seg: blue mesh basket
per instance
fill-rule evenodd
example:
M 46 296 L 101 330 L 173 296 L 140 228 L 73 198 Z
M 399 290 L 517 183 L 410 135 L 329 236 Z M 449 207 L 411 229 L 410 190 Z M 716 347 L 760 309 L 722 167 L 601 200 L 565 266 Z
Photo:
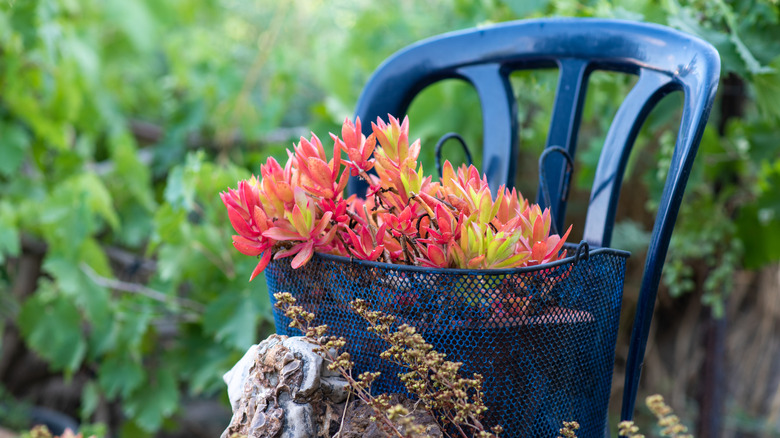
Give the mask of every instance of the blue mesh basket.
M 567 247 L 568 257 L 560 261 L 534 267 L 503 270 L 436 269 L 360 261 L 342 257 L 316 254 L 303 268 L 291 269 L 289 258 L 273 261 L 265 272 L 272 300 L 275 292 L 290 292 L 304 308 L 317 316 L 313 324 L 328 324 L 330 334 L 345 338 L 357 372 L 380 371 L 382 375 L 371 388 L 376 393 L 407 393 L 397 374 L 406 370 L 378 357 L 389 345 L 366 330 L 366 322 L 350 309 L 349 302 L 358 298 L 368 301 L 369 307 L 395 316 L 398 322 L 413 325 L 436 350 L 446 354 L 449 361 L 463 362 L 462 370 L 469 375 L 479 373 L 484 377 L 483 390 L 487 410 L 483 423 L 489 426 L 501 424 L 507 437 L 554 437 L 564 421 L 577 421 L 581 426 L 578 437 L 604 437 L 626 261 L 630 253 L 604 248 L 588 250 L 587 244 Z M 277 309 L 273 309 L 277 332 L 286 335 L 300 335 L 299 330 L 288 328 L 289 320 Z

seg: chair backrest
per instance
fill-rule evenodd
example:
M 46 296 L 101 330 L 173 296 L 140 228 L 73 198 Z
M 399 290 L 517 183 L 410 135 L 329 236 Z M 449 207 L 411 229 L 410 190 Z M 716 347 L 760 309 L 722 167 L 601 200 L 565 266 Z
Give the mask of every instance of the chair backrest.
M 555 18 L 520 21 L 450 33 L 418 42 L 392 55 L 375 72 L 362 92 L 356 110 L 368 135 L 371 120 L 391 114 L 398 116 L 405 114 L 414 96 L 427 86 L 442 79 L 459 78 L 473 84 L 479 96 L 483 117 L 483 169 L 493 190 L 504 184 L 513 186 L 517 159 L 518 127 L 516 103 L 508 75 L 515 70 L 558 67 L 559 79 L 546 147 L 561 146 L 574 157 L 581 115 L 590 73 L 596 70 L 614 71 L 638 75 L 638 80 L 619 108 L 608 132 L 596 171 L 585 222 L 584 239 L 594 246 L 609 246 L 625 167 L 635 139 L 647 115 L 662 97 L 673 91 L 684 92 L 684 103 L 678 135 L 649 246 L 628 358 L 622 412 L 623 420 L 632 417 L 643 358 L 661 272 L 687 179 L 716 93 L 720 70 L 719 54 L 711 45 L 699 39 L 659 25 L 616 20 Z M 551 154 L 545 162 L 546 185 L 553 196 L 550 207 L 559 229 L 563 228 L 568 188 L 564 157 Z M 538 196 L 538 202 L 544 206 L 544 197 Z

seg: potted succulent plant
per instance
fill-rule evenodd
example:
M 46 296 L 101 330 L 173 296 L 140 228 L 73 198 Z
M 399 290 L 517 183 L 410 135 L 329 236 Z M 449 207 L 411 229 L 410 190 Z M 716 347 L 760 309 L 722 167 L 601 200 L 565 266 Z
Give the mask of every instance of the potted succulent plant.
M 309 141 L 302 137 L 283 169 L 273 157 L 261 168 L 261 179 L 240 180 L 237 189 L 222 193 L 231 223 L 238 234 L 233 241 L 235 247 L 244 254 L 254 256 L 262 255 L 252 278 L 265 269 L 270 260 L 293 256 L 292 267 L 297 268 L 306 264 L 316 252 L 388 263 L 441 268 L 491 269 L 530 266 L 559 260 L 561 249 L 571 228 L 562 236 L 550 235 L 550 212 L 530 204 L 517 191 L 501 187 L 494 200 L 486 181 L 473 166 L 455 169 L 445 161 L 441 182 L 433 182 L 418 163 L 420 140 L 408 144 L 408 117 L 402 123 L 390 115 L 390 124 L 380 120 L 372 125 L 374 133 L 367 138 L 362 134 L 359 118 L 355 125 L 347 119 L 342 128 L 343 139 L 331 134 L 335 142 L 332 157 L 327 159 L 322 143 L 315 134 Z M 343 193 L 350 175 L 365 179 L 371 186 L 364 200 L 355 196 L 345 198 Z M 342 159 L 342 151 L 349 159 Z M 374 168 L 376 175 L 368 174 Z
M 455 168 L 445 161 L 439 182 L 426 175 L 418 159 L 421 141 L 409 142 L 408 117 L 401 121 L 390 116 L 388 124 L 378 118 L 368 138 L 362 133 L 360 120 L 343 122 L 341 137 L 331 134 L 334 144 L 330 158 L 316 134 L 295 144 L 284 167 L 270 157 L 259 173 L 220 194 L 236 233 L 232 244 L 243 254 L 260 258 L 250 280 L 265 270 L 270 292 L 289 291 L 337 335 L 347 338 L 358 371 L 379 370 L 383 376 L 374 384 L 378 391 L 400 392 L 405 389 L 397 377 L 398 367 L 381 360 L 382 345 L 362 328 L 361 319 L 349 310 L 348 302 L 359 297 L 375 309 L 394 314 L 399 321 L 413 325 L 436 349 L 465 364 L 463 370 L 482 374 L 490 422 L 499 423 L 506 429 L 545 434 L 567 419 L 594 420 L 593 428 L 603 430 L 603 418 L 590 419 L 587 410 L 599 413 L 608 400 L 626 253 L 602 249 L 588 251 L 587 245 L 564 247 L 572 227 L 561 236 L 551 233 L 551 212 L 527 201 L 517 190 L 499 187 L 494 197 L 486 180 L 473 165 Z M 365 197 L 343 195 L 349 177 L 363 178 L 370 185 Z M 275 313 L 277 332 L 294 335 L 282 313 Z

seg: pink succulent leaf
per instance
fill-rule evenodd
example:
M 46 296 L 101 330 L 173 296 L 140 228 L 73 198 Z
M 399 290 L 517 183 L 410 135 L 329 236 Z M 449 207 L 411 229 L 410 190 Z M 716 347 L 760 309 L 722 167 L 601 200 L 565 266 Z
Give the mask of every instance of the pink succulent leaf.
M 381 118 L 377 118 L 376 124 L 372 122 L 372 130 L 380 146 L 384 149 L 390 150 L 391 142 L 388 136 L 391 132 L 388 128 L 388 126 Z M 392 135 L 389 136 L 392 138 Z
M 440 246 L 436 245 L 428 245 L 425 252 L 427 257 L 421 258 L 420 260 L 423 266 L 433 267 L 438 268 L 445 268 L 449 267 L 449 262 L 448 258 Z
M 232 238 L 233 241 L 246 246 L 256 246 L 260 247 L 271 246 L 273 245 L 273 240 L 269 239 L 263 239 L 262 237 L 258 238 L 249 238 L 239 235 L 233 235 Z
M 409 146 L 409 148 L 407 160 L 411 160 L 415 161 L 418 159 L 421 148 L 421 143 L 419 139 Z M 405 119 L 406 122 L 409 119 Z M 408 132 L 406 135 L 408 138 Z M 408 139 L 407 142 L 408 144 Z
M 550 259 L 553 258 L 557 260 L 560 252 L 570 233 L 573 227 L 570 225 L 565 234 L 561 237 L 554 235 L 550 236 L 547 241 L 548 250 L 548 254 L 546 255 L 546 259 Z
M 376 144 L 376 137 L 372 132 L 366 139 L 361 146 L 360 151 L 359 149 L 361 162 L 366 164 L 372 166 L 374 161 L 371 157 L 374 151 Z
M 260 231 L 252 230 L 250 225 L 246 222 L 249 218 L 245 219 L 238 211 L 231 206 L 227 207 L 228 212 L 228 216 L 232 226 L 237 233 L 244 236 L 251 237 L 256 237 L 260 235 Z
M 231 207 L 239 211 L 242 209 L 242 208 L 236 197 L 232 195 L 236 192 L 232 189 L 228 189 L 228 193 L 220 192 L 220 196 L 226 208 Z
M 362 248 L 363 246 L 360 239 L 357 236 L 352 229 L 348 228 L 346 230 L 348 238 L 349 238 L 350 242 L 354 248 L 350 248 L 351 251 L 355 248 Z
M 293 226 L 296 231 L 302 236 L 305 234 L 307 234 L 310 229 L 311 224 L 308 212 L 306 208 L 302 210 L 297 203 L 294 207 L 289 219 Z
M 331 173 L 330 178 L 333 182 L 336 180 L 340 170 L 342 161 L 341 154 L 343 146 L 343 142 L 339 141 L 334 143 L 332 157 L 328 162 L 328 166 Z
M 289 248 L 279 250 L 274 254 L 273 259 L 275 260 L 285 258 L 297 254 L 302 248 L 304 244 L 303 243 L 299 243 Z
M 316 157 L 309 157 L 307 161 L 306 160 L 307 167 L 305 168 L 313 181 L 322 187 L 326 188 L 332 185 L 331 174 L 331 170 L 327 163 Z
M 309 234 L 309 238 L 315 238 L 321 235 L 328 225 L 332 216 L 332 212 L 327 212 L 323 214 L 323 215 L 316 226 L 313 228 Z
M 372 250 L 370 254 L 368 256 L 367 260 L 374 261 L 376 261 L 383 252 L 385 247 L 380 245 Z
M 307 192 L 317 197 L 327 199 L 332 199 L 334 194 L 333 190 L 326 188 L 322 188 L 322 186 L 316 185 L 308 185 L 303 182 L 300 186 Z
M 246 206 L 246 210 L 250 212 L 254 210 L 254 208 L 260 204 L 258 199 L 257 190 L 255 186 L 256 182 L 254 175 L 253 175 L 251 181 L 240 181 L 239 186 L 242 203 Z
M 435 214 L 434 213 L 436 206 L 441 206 L 443 205 L 441 200 L 424 191 L 417 193 L 417 194 L 424 203 L 429 215 Z
M 467 266 L 467 268 L 472 269 L 477 269 L 481 268 L 485 258 L 485 257 L 484 253 L 480 255 L 475 257 L 468 261 Z
M 314 250 L 314 246 L 312 242 L 307 242 L 293 259 L 291 263 L 291 268 L 296 269 L 305 264 L 312 258 Z
M 261 207 L 255 205 L 253 212 L 252 218 L 256 227 L 262 232 L 269 228 L 268 220 L 267 216 Z
M 537 264 L 542 263 L 547 253 L 547 246 L 546 242 L 536 242 L 533 246 L 531 253 L 531 260 L 537 263 Z
M 366 172 L 373 168 L 374 159 L 370 159 L 376 144 L 376 136 L 372 133 L 367 139 L 362 133 L 362 127 L 359 117 L 354 125 L 346 118 L 342 128 L 342 137 L 344 140 L 344 147 L 350 160 L 349 164 L 355 177 L 362 172 Z
M 247 243 L 248 239 L 243 238 L 240 236 L 233 236 L 233 244 L 236 249 L 240 252 L 245 255 L 252 256 L 258 256 L 265 251 L 264 245 L 262 245 L 257 242 Z M 241 238 L 240 240 L 236 238 Z
M 362 260 L 376 260 L 382 253 L 385 245 L 381 244 L 385 231 L 384 223 L 379 229 L 376 236 L 372 237 L 370 230 L 366 227 L 361 227 L 357 234 L 347 227 L 348 239 L 353 246 L 349 249 L 353 256 Z M 379 244 L 375 246 L 374 239 Z
M 531 241 L 538 242 L 544 240 L 547 234 L 544 228 L 544 222 L 542 217 L 537 216 L 533 224 L 532 234 Z
M 272 251 L 268 250 L 263 253 L 258 263 L 251 274 L 249 280 L 250 282 L 258 275 L 263 272 L 271 260 L 271 252 Z
M 395 237 L 403 236 L 412 237 L 417 235 L 418 231 L 416 227 L 417 218 L 417 214 L 413 212 L 413 207 L 409 204 L 397 215 L 389 213 L 384 214 L 382 217 L 384 221 Z
M 350 173 L 345 170 L 346 171 L 343 171 L 336 187 L 334 190 L 334 195 L 336 196 L 341 195 L 344 191 L 348 183 L 349 179 Z
M 546 260 L 550 258 L 555 256 L 562 245 L 563 241 L 560 236 L 556 235 L 552 235 L 547 238 L 545 242 L 547 251 L 544 258 Z
M 337 234 L 338 229 L 335 227 L 331 227 L 328 231 L 323 237 L 318 239 L 317 247 L 319 248 L 328 249 L 332 248 L 332 244 Z
M 387 225 L 388 224 L 385 223 L 381 224 L 377 231 L 376 236 L 375 236 L 377 244 L 381 244 L 384 240 L 385 235 L 386 231 Z
M 323 146 L 316 134 L 312 133 L 312 136 L 310 140 L 305 139 L 304 137 L 300 137 L 300 140 L 298 144 L 293 147 L 295 151 L 294 156 L 300 159 L 305 159 L 309 157 L 317 157 L 325 161 L 326 157 Z
M 331 199 L 322 199 L 318 204 L 319 208 L 323 211 L 323 214 L 327 212 L 332 212 L 332 219 L 338 223 L 346 223 L 349 221 L 349 217 L 347 213 L 348 202 L 342 199 L 335 201 Z
M 267 230 L 263 233 L 263 237 L 267 237 L 275 240 L 280 241 L 302 240 L 304 236 L 302 236 L 296 232 L 288 230 L 284 228 L 278 227 L 274 227 Z
M 363 137 L 361 129 L 362 128 L 359 116 L 354 124 L 346 117 L 342 125 L 342 138 L 348 150 L 357 150 L 362 142 L 362 137 Z

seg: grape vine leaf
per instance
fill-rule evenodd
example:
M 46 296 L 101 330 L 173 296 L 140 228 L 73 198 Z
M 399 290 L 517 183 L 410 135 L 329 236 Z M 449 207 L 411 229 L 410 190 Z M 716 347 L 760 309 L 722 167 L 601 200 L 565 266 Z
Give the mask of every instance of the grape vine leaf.
M 256 292 L 245 290 L 225 293 L 208 305 L 204 314 L 204 330 L 208 333 L 213 334 L 216 339 L 230 346 L 240 350 L 245 350 L 257 341 L 256 330 L 262 307 L 261 300 Z
M 81 399 L 81 410 L 80 415 L 83 423 L 87 423 L 92 415 L 96 410 L 100 402 L 100 390 L 96 381 L 89 381 L 83 387 Z
M 780 56 L 777 56 L 770 64 L 771 70 L 757 74 L 753 78 L 753 82 L 756 92 L 756 103 L 760 111 L 769 119 L 780 120 Z
M 0 136 L 3 146 L 2 160 L 0 160 L 0 175 L 10 177 L 15 173 L 23 161 L 29 144 L 29 136 L 25 130 L 17 124 L 13 124 L 0 122 Z
M 6 254 L 13 257 L 18 255 L 20 250 L 20 236 L 17 228 L 12 225 L 7 223 L 0 218 L 0 264 L 4 262 Z
M 28 345 L 49 362 L 54 369 L 64 369 L 70 372 L 75 371 L 80 365 L 87 351 L 87 343 L 81 331 L 81 316 L 75 305 L 69 300 L 53 291 L 50 282 L 43 282 L 39 287 L 39 292 L 29 298 L 22 306 L 18 320 L 22 333 Z M 40 289 L 44 289 L 47 293 L 43 293 Z
M 141 428 L 150 432 L 159 429 L 164 419 L 172 415 L 178 406 L 179 402 L 179 389 L 172 370 L 168 368 L 160 368 L 152 375 L 147 375 L 147 379 L 126 399 L 123 405 L 123 410 L 125 414 L 134 419 Z
M 143 368 L 136 358 L 129 354 L 122 352 L 118 352 L 104 358 L 98 371 L 98 381 L 109 399 L 114 399 L 118 395 L 124 398 L 128 397 L 132 392 L 141 386 L 144 381 L 145 373 Z

